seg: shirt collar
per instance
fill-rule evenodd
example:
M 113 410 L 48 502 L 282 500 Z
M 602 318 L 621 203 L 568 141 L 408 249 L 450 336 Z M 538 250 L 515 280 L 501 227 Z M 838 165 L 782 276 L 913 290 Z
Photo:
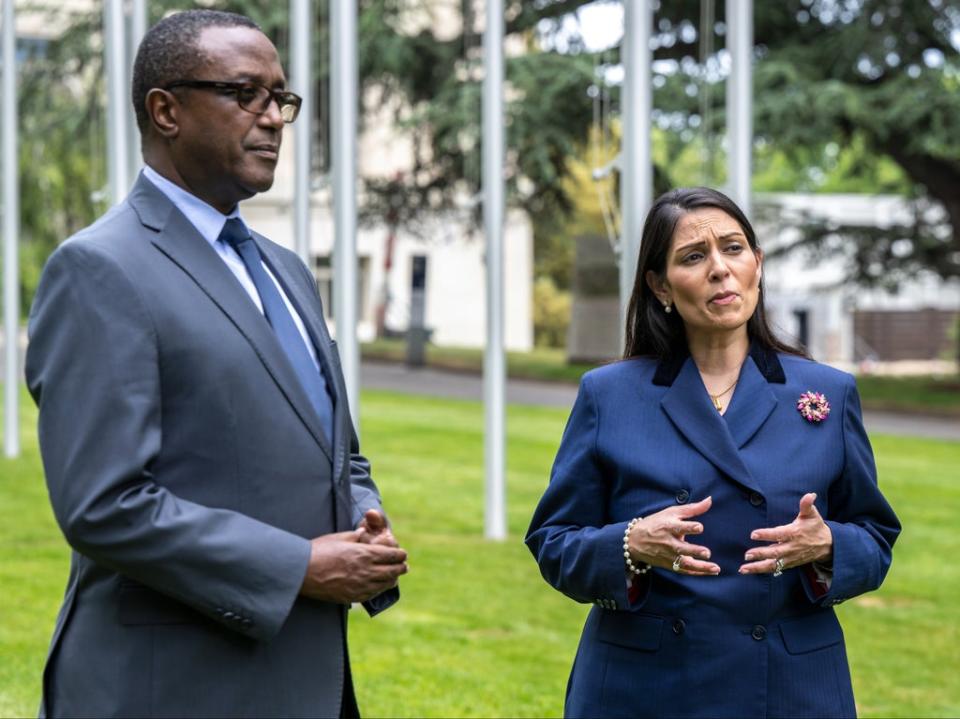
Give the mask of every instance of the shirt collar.
M 177 208 L 185 216 L 211 246 L 216 242 L 225 224 L 228 219 L 237 218 L 243 221 L 239 213 L 239 207 L 235 206 L 229 214 L 225 215 L 215 208 L 161 175 L 148 165 L 143 167 L 143 175 L 157 187 Z

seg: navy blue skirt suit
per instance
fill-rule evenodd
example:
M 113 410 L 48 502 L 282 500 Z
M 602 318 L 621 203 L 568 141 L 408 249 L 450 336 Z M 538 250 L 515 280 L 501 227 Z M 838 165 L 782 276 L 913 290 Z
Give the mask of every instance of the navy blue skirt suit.
M 584 376 L 552 470 L 550 483 L 535 512 L 526 540 L 547 583 L 576 601 L 595 604 L 587 618 L 567 688 L 565 715 L 572 717 L 814 717 L 855 716 L 855 708 L 842 631 L 832 606 L 880 586 L 889 566 L 900 523 L 879 490 L 871 447 L 863 427 L 858 395 L 851 375 L 795 356 L 752 348 L 727 411 L 721 416 L 711 402 L 689 355 L 669 361 L 630 359 L 596 369 Z M 689 576 L 656 567 L 635 579 L 629 593 L 622 546 L 624 532 L 630 519 L 709 496 L 713 498 L 711 510 L 697 518 L 705 532 L 688 540 L 710 548 L 720 576 Z M 796 517 L 802 495 L 817 492 L 816 506 L 831 529 L 833 540 L 832 579 L 827 590 L 808 566 L 786 569 L 781 576 L 738 574 L 746 550 L 761 543 L 750 540 L 751 530 L 787 524 Z M 825 394 L 832 411 L 822 422 L 807 422 L 796 407 L 799 396 L 808 390 Z

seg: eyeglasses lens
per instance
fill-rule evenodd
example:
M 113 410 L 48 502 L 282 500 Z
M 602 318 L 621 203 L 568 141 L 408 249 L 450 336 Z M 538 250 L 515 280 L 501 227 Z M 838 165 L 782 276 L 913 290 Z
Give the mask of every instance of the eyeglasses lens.
M 285 123 L 292 123 L 297 117 L 299 110 L 299 106 L 288 102 L 280 104 L 280 108 L 281 116 Z
M 286 93 L 276 94 L 263 86 L 247 87 L 238 93 L 238 100 L 241 107 L 256 114 L 261 114 L 267 111 L 271 102 L 276 99 L 284 123 L 292 123 L 297 117 L 299 110 L 299 103 L 294 102 Z

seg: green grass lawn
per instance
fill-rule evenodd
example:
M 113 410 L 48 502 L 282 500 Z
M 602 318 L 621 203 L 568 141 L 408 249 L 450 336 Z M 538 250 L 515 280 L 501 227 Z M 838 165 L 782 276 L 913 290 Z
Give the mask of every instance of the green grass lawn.
M 411 573 L 402 580 L 402 603 L 372 621 L 362 612 L 351 613 L 351 648 L 358 692 L 364 716 L 560 716 L 567 675 L 587 607 L 577 605 L 547 587 L 520 539 L 544 484 L 566 418 L 563 410 L 509 407 L 508 496 L 510 540 L 499 544 L 483 541 L 483 411 L 479 403 L 418 398 L 382 392 L 362 394 L 362 436 L 399 536 L 411 553 Z M 960 504 L 960 443 L 878 436 L 874 440 L 883 487 L 906 527 L 895 552 L 896 560 L 883 590 L 840 606 L 861 716 L 881 717 L 960 716 L 960 684 L 956 679 L 960 634 L 956 614 L 960 583 L 960 528 L 954 513 Z M 27 716 L 36 712 L 39 676 L 66 575 L 67 554 L 48 507 L 32 428 L 36 414 L 26 400 L 23 412 L 24 454 L 20 460 L 0 462 L 0 716 Z
M 528 352 L 506 352 L 507 372 L 511 378 L 578 383 L 582 374 L 596 365 L 581 363 L 567 363 L 564 349 L 538 347 Z M 428 344 L 425 349 L 425 363 L 435 368 L 478 373 L 483 368 L 484 349 L 443 346 Z M 360 345 L 363 359 L 397 362 L 403 362 L 406 358 L 406 341 L 399 339 L 379 339 Z

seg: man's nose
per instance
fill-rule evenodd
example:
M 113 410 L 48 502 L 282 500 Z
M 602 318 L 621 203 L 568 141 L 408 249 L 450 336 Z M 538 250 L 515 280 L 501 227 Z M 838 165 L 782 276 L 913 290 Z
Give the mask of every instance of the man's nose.
M 265 111 L 258 116 L 259 123 L 265 125 L 273 127 L 277 129 L 281 129 L 285 123 L 282 116 L 279 101 L 276 97 L 272 97 Z

